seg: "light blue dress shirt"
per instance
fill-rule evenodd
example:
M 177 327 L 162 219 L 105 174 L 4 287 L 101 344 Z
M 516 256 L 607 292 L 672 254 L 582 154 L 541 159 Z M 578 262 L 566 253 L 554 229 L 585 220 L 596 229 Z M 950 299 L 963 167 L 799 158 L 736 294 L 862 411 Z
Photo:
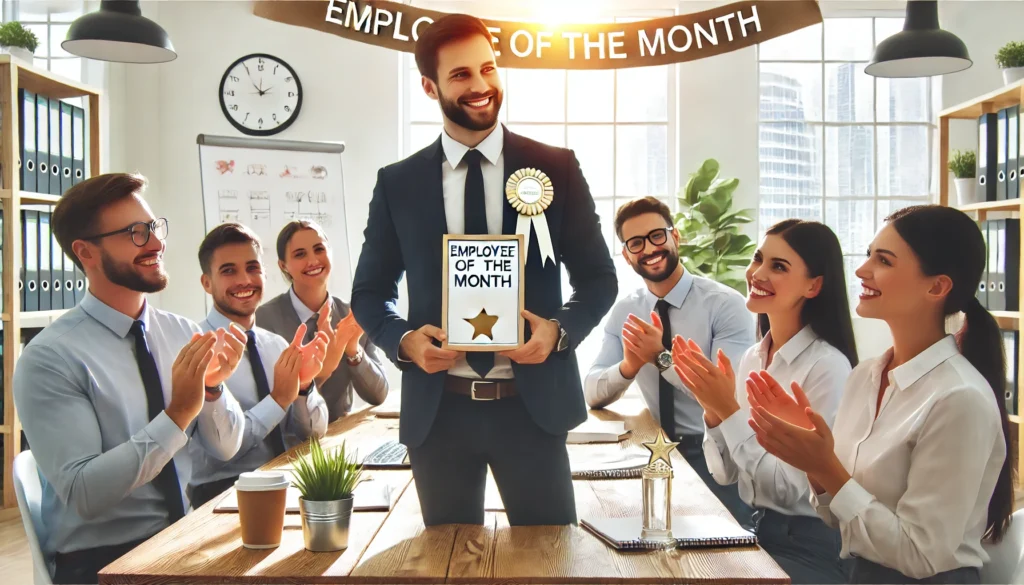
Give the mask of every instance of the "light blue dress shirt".
M 173 457 L 186 511 L 190 507 L 184 491 L 192 476 L 192 459 L 184 445 L 194 442 L 213 457 L 229 460 L 241 445 L 244 420 L 242 409 L 227 388 L 216 401 L 205 402 L 198 417 L 182 432 L 164 411 L 149 421 L 146 393 L 135 356 L 134 339 L 129 331 L 134 319 L 110 307 L 88 293 L 81 303 L 47 327 L 26 346 L 16 366 L 13 381 L 16 408 L 40 471 L 42 487 L 42 547 L 45 555 L 125 543 L 152 536 L 169 525 L 167 506 L 159 490 L 150 483 Z M 147 341 L 158 368 L 166 406 L 172 395 L 172 367 L 180 351 L 200 329 L 198 325 L 188 319 L 152 308 L 146 301 L 140 320 L 144 321 Z
M 733 289 L 715 281 L 684 271 L 682 277 L 664 299 L 670 306 L 669 312 L 670 330 L 673 336 L 680 335 L 685 339 L 692 338 L 706 356 L 715 356 L 720 348 L 733 363 L 737 363 L 746 350 L 755 343 L 755 316 L 746 309 L 744 297 Z M 584 391 L 587 404 L 593 408 L 601 408 L 619 399 L 633 381 L 622 377 L 618 366 L 624 357 L 621 332 L 630 312 L 648 323 L 659 299 L 645 287 L 620 299 L 611 309 L 604 328 L 601 349 L 586 379 Z M 674 395 L 676 433 L 704 436 L 703 408 L 671 367 L 661 374 L 653 363 L 647 363 L 641 369 L 635 379 L 651 414 L 660 423 L 659 394 L 659 376 L 665 377 L 679 391 Z
M 236 455 L 227 463 L 213 456 L 195 442 L 188 447 L 195 466 L 191 485 L 195 486 L 214 481 L 238 476 L 242 472 L 253 471 L 276 456 L 264 440 L 273 428 L 280 425 L 287 449 L 307 440 L 315 432 L 319 438 L 326 434 L 328 415 L 327 404 L 315 389 L 315 383 L 306 397 L 299 396 L 286 412 L 270 395 L 259 398 L 248 351 L 245 351 L 235 371 L 226 383 L 245 412 L 245 427 L 242 443 Z M 270 388 L 273 392 L 275 366 L 281 354 L 290 344 L 282 337 L 257 326 L 252 329 L 255 333 L 257 346 Z M 214 308 L 200 325 L 204 331 L 230 327 L 230 320 Z

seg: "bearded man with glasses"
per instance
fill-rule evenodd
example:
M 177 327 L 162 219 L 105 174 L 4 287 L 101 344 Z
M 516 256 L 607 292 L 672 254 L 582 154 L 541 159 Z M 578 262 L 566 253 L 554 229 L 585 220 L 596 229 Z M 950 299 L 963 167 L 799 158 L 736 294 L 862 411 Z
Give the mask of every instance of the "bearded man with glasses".
M 621 298 L 612 308 L 604 327 L 601 349 L 585 381 L 584 397 L 591 408 L 602 408 L 618 400 L 635 380 L 650 411 L 672 441 L 679 443 L 678 450 L 711 490 L 742 525 L 750 527 L 753 510 L 739 497 L 737 484 L 721 486 L 711 477 L 703 453 L 704 424 L 702 407 L 672 368 L 671 339 L 677 335 L 697 342 L 706 356 L 715 356 L 720 348 L 735 364 L 755 341 L 755 322 L 740 293 L 718 282 L 688 273 L 679 260 L 679 233 L 673 226 L 672 215 L 667 205 L 651 196 L 626 203 L 618 211 L 615 220 L 616 233 L 623 244 L 621 255 L 645 282 L 645 287 Z
M 162 262 L 168 221 L 154 216 L 142 196 L 146 183 L 142 176 L 118 173 L 97 176 L 69 188 L 57 203 L 50 225 L 62 249 L 88 277 L 89 289 L 81 303 L 48 326 L 25 347 L 13 373 L 15 405 L 42 478 L 41 544 L 45 557 L 54 561 L 53 583 L 98 583 L 98 571 L 179 519 L 190 506 L 185 489 L 191 480 L 193 464 L 187 445 L 194 440 L 208 455 L 227 462 L 240 450 L 245 418 L 238 402 L 223 385 L 237 367 L 245 348 L 246 334 L 237 326 L 204 333 L 195 322 L 150 306 L 145 295 L 163 290 L 169 281 Z

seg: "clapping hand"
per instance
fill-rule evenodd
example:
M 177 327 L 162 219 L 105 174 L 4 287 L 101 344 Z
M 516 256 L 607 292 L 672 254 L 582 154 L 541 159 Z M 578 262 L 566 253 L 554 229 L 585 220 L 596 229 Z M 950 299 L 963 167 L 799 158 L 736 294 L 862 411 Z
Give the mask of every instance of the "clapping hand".
M 650 315 L 651 322 L 647 323 L 633 314 L 628 315 L 621 332 L 624 358 L 620 368 L 620 372 L 626 379 L 633 379 L 645 364 L 654 363 L 656 358 L 661 352 L 666 350 L 662 342 L 663 332 L 663 325 L 657 312 L 652 311 Z
M 752 408 L 761 407 L 767 412 L 793 425 L 806 429 L 813 429 L 813 424 L 806 412 L 812 407 L 796 381 L 791 384 L 794 393 L 791 397 L 767 371 L 760 372 L 751 372 L 746 383 L 748 400 Z
M 203 384 L 204 375 L 214 357 L 214 346 L 217 341 L 217 335 L 211 331 L 203 334 L 194 333 L 190 341 L 180 350 L 172 367 L 172 394 L 170 402 L 165 410 L 167 414 L 183 432 L 203 408 L 205 391 Z
M 328 333 L 320 331 L 307 343 L 302 342 L 306 334 L 307 329 L 305 324 L 301 324 L 294 336 L 290 346 L 299 351 L 301 360 L 299 375 L 300 389 L 308 387 L 313 380 L 321 373 L 328 346 Z
M 717 365 L 712 363 L 703 353 L 698 344 L 691 339 L 685 341 L 678 335 L 673 339 L 672 356 L 675 371 L 691 391 L 704 410 L 706 423 L 713 428 L 741 409 L 736 397 L 735 377 L 731 362 L 720 348 L 717 353 Z
M 232 321 L 227 329 L 220 328 L 216 331 L 217 343 L 218 348 L 205 373 L 205 387 L 212 388 L 219 386 L 233 374 L 239 363 L 245 348 L 247 338 L 244 330 Z

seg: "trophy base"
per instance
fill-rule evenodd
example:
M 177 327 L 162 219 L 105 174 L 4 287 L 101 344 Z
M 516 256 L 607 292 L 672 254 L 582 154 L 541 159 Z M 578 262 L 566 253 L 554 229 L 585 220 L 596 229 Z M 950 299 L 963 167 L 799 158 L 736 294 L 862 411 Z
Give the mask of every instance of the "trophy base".
M 648 529 L 641 529 L 641 538 L 645 540 L 660 542 L 675 542 L 672 531 L 667 529 L 662 530 Z

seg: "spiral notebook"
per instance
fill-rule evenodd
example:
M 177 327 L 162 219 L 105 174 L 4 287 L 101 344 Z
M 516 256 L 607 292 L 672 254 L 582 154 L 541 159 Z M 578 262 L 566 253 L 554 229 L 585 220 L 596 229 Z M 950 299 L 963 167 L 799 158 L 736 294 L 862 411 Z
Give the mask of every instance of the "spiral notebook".
M 671 533 L 676 542 L 675 548 L 750 546 L 757 545 L 757 537 L 734 522 L 718 516 L 673 516 Z M 583 517 L 580 521 L 582 526 L 618 550 L 657 550 L 666 548 L 664 543 L 641 538 L 642 522 L 641 517 L 613 518 L 604 517 L 594 518 Z M 667 548 L 673 548 L 670 543 Z

